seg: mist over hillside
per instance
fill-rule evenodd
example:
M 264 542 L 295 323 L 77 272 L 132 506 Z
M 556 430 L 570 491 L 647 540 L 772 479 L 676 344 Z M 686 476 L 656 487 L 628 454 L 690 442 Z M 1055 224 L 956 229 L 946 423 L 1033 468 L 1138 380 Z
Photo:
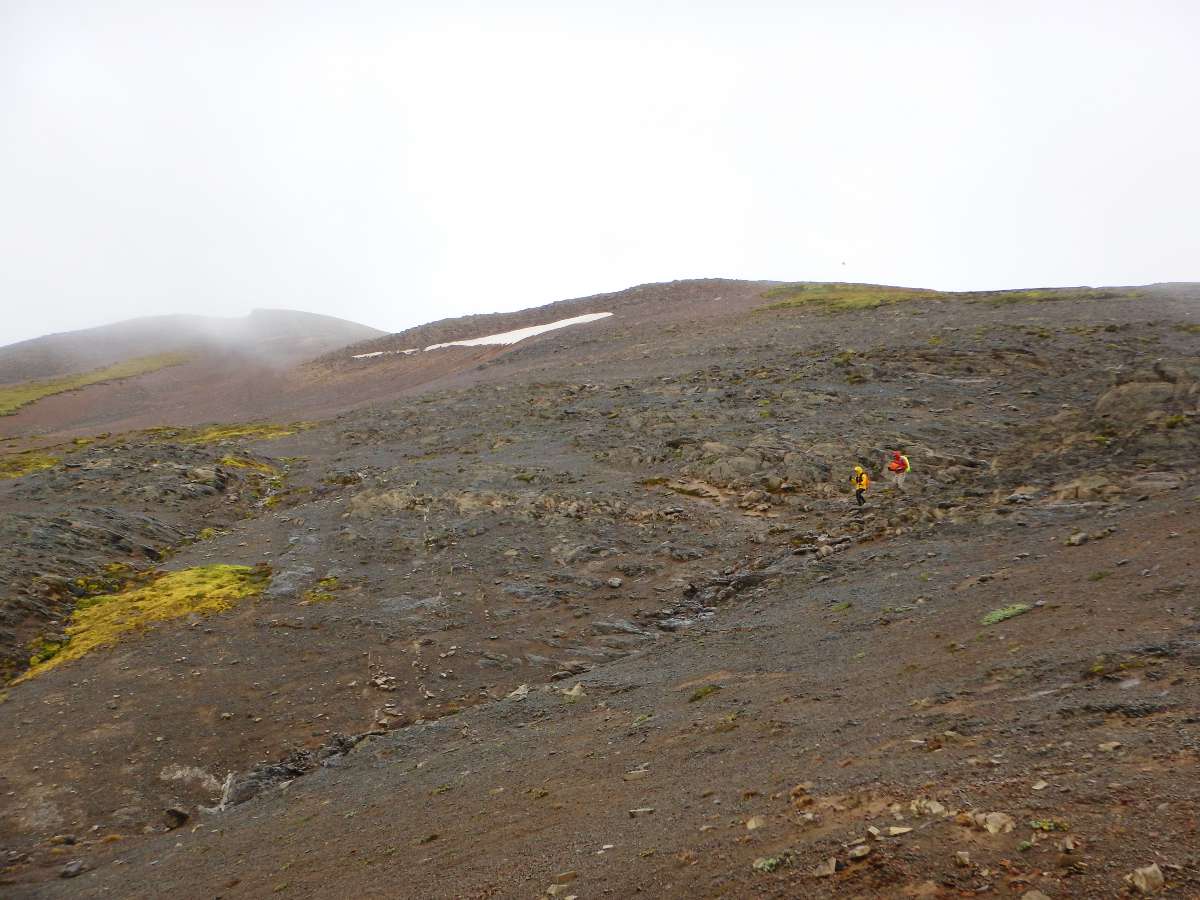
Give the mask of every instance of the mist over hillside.
M 168 315 L 134 319 L 87 329 L 48 335 L 0 347 L 0 384 L 48 378 L 100 368 L 135 357 L 177 352 L 234 353 L 250 356 L 263 363 L 280 366 L 294 364 L 336 348 L 384 334 L 375 328 L 325 315 L 288 310 L 257 309 L 243 317 L 224 318 L 195 315 Z

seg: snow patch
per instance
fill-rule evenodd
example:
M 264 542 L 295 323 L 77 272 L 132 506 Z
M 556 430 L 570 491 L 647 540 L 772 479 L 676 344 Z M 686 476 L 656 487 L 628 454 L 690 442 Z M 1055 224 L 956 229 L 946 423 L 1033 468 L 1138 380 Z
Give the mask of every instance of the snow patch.
M 408 355 L 419 352 L 419 348 L 389 351 L 377 351 L 369 353 L 353 355 L 351 358 L 356 359 L 366 359 L 379 357 L 385 355 L 395 355 L 399 354 Z
M 583 315 L 548 323 L 472 339 L 434 344 L 424 348 L 426 352 L 449 347 L 466 347 L 500 345 L 511 345 L 527 338 L 570 326 L 599 320 L 612 316 L 612 312 L 603 312 Z M 419 348 L 402 350 L 380 351 L 353 355 L 351 359 L 372 359 L 387 355 L 408 355 L 421 352 Z
M 586 323 L 610 317 L 614 313 L 604 312 L 583 315 L 553 322 L 473 339 L 435 344 L 425 348 L 426 351 L 459 346 L 466 347 L 492 345 L 510 345 L 531 337 L 573 325 Z

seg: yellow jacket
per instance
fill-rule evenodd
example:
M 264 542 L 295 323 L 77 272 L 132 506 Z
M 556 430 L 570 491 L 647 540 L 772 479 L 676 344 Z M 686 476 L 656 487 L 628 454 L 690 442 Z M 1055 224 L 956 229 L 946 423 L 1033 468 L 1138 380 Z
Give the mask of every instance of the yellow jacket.
M 856 472 L 853 478 L 853 483 L 856 490 L 867 490 L 870 483 L 869 477 L 865 471 L 860 472 Z

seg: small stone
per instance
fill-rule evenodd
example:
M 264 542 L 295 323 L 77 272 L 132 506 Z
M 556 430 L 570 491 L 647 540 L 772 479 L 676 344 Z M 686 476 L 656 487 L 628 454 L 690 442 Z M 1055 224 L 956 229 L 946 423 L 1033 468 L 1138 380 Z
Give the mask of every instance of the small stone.
M 84 861 L 80 859 L 74 859 L 67 862 L 60 871 L 60 877 L 65 878 L 73 878 L 79 876 L 88 869 Z
M 554 883 L 558 885 L 565 885 L 570 883 L 578 878 L 578 871 L 570 870 L 559 874 L 555 876 Z
M 765 824 L 765 820 L 760 816 L 754 816 L 745 823 L 746 830 L 756 830 L 762 828 Z
M 73 845 L 77 843 L 77 839 L 74 835 L 68 834 L 61 834 L 53 836 L 50 840 L 50 844 L 59 846 L 68 845 Z
M 1100 743 L 1097 748 L 1100 752 L 1109 753 L 1114 751 L 1122 746 L 1121 742 L 1115 741 Z
M 1156 863 L 1149 866 L 1138 869 L 1126 876 L 1126 880 L 1141 894 L 1150 894 L 1159 890 L 1164 886 L 1165 880 L 1159 867 Z
M 623 579 L 619 577 L 613 577 L 608 579 L 606 583 L 608 587 L 615 589 L 622 587 L 623 583 Z
M 888 836 L 898 836 L 909 833 L 913 830 L 911 827 L 892 826 L 887 829 Z
M 1078 532 L 1068 537 L 1066 541 L 1066 546 L 1079 546 L 1087 542 L 1089 538 L 1088 534 L 1085 532 Z
M 190 813 L 179 807 L 172 807 L 165 810 L 164 816 L 167 827 L 172 830 L 180 827 L 186 823 L 190 818 Z
M 1039 890 L 1033 889 L 1027 891 L 1022 895 L 1021 900 L 1052 900 L 1049 896 Z
M 991 834 L 1010 833 L 1015 829 L 1015 820 L 1007 814 L 999 812 L 992 812 L 984 814 L 975 814 L 974 820 L 977 825 Z
M 926 798 L 919 798 L 910 804 L 912 812 L 919 815 L 924 814 L 939 816 L 946 814 L 946 807 L 938 801 Z
M 955 862 L 958 867 L 966 868 L 971 866 L 971 861 L 969 852 L 965 851 L 957 851 L 955 855 Z
M 825 877 L 829 877 L 835 874 L 837 870 L 837 858 L 831 857 L 819 864 L 812 870 L 812 876 L 820 878 Z
M 855 860 L 863 859 L 871 853 L 871 846 L 867 844 L 861 844 L 850 849 L 848 855 L 850 859 Z
M 636 818 L 652 814 L 655 812 L 655 808 L 651 807 L 643 807 L 641 808 L 636 808 L 628 811 L 630 818 Z
M 1032 789 L 1036 791 L 1041 791 L 1048 787 L 1048 782 L 1043 780 L 1039 780 L 1032 785 Z

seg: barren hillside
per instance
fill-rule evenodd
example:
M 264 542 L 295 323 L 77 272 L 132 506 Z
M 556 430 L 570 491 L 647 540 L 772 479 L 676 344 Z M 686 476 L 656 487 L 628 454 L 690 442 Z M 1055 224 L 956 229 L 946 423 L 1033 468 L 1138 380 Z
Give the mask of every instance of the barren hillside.
M 0 701 L 0 764 L 0 882 L 12 897 L 880 897 L 1200 895 L 1196 764 L 1200 746 L 1200 613 L 1195 559 L 1200 546 L 1200 289 L 1186 285 L 954 294 L 873 286 L 707 281 L 660 284 L 510 315 L 445 322 L 343 348 L 282 375 L 287 403 L 184 428 L 158 428 L 0 451 L 0 645 L 12 680 Z M 506 345 L 394 353 L 602 311 L 613 316 Z M 907 453 L 914 469 L 902 489 L 890 484 L 884 465 L 893 448 Z M 860 511 L 849 488 L 855 464 L 875 480 Z

